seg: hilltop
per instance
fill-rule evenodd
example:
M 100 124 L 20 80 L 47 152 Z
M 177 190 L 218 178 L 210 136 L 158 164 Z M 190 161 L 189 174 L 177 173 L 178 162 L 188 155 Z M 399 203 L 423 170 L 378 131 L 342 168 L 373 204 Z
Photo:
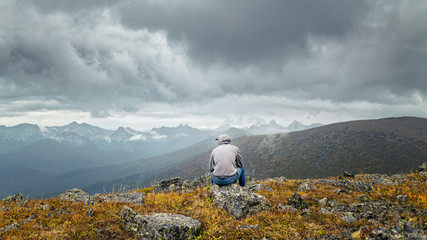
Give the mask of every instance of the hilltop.
M 113 194 L 99 194 L 91 195 L 79 189 L 73 189 L 53 198 L 34 200 L 25 199 L 19 194 L 0 200 L 0 238 L 5 239 L 136 239 L 139 233 L 143 219 L 151 219 L 151 224 L 157 224 L 155 218 L 166 217 L 180 218 L 184 225 L 188 220 L 199 228 L 194 234 L 195 239 L 360 239 L 426 239 L 427 227 L 427 163 L 421 165 L 419 173 L 392 175 L 368 174 L 352 175 L 348 173 L 336 177 L 300 180 L 280 178 L 261 180 L 248 179 L 248 186 L 244 189 L 236 185 L 219 189 L 231 195 L 234 189 L 245 196 L 251 194 L 264 204 L 256 210 L 241 209 L 244 213 L 228 208 L 222 209 L 218 189 L 209 185 L 205 175 L 190 182 L 175 178 L 162 181 L 148 188 Z M 230 201 L 237 209 L 249 199 L 237 197 Z M 172 226 L 160 225 L 156 228 L 167 228 Z M 173 233 L 176 237 L 180 229 L 175 229 Z M 151 232 L 157 226 L 151 226 Z M 166 234 L 166 229 L 159 233 Z

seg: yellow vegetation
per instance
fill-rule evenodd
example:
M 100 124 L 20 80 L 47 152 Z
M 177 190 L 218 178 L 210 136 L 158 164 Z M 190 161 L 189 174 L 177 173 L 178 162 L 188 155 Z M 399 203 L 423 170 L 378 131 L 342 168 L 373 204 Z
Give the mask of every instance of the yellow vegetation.
M 299 192 L 308 203 L 313 214 L 309 216 L 301 216 L 300 212 L 281 211 L 276 207 L 280 204 L 286 204 L 291 195 L 296 192 L 298 180 L 291 180 L 281 183 L 271 181 L 262 183 L 266 186 L 271 187 L 273 191 L 267 189 L 257 192 L 264 196 L 270 205 L 270 209 L 244 219 L 236 220 L 229 217 L 227 213 L 215 206 L 214 201 L 209 191 L 210 187 L 200 188 L 190 193 L 165 193 L 151 194 L 151 188 L 136 190 L 147 194 L 144 205 L 133 205 L 121 203 L 103 203 L 85 207 L 83 203 L 75 203 L 64 201 L 54 198 L 39 200 L 28 200 L 24 206 L 18 206 L 15 202 L 10 203 L 0 202 L 0 229 L 15 223 L 21 225 L 18 229 L 0 233 L 0 238 L 9 239 L 102 239 L 118 237 L 119 238 L 134 239 L 134 237 L 121 230 L 118 225 L 118 214 L 124 205 L 128 205 L 140 214 L 146 214 L 164 212 L 182 214 L 199 220 L 202 225 L 202 234 L 195 239 L 261 239 L 265 237 L 272 239 L 290 239 L 317 238 L 327 235 L 338 235 L 343 228 L 351 227 L 357 230 L 353 234 L 356 239 L 366 238 L 375 226 L 364 220 L 358 220 L 350 224 L 344 222 L 337 216 L 330 214 L 321 214 L 316 199 L 328 198 L 343 203 L 357 203 L 357 197 L 363 193 L 354 191 L 350 195 L 333 193 L 334 188 L 328 185 L 316 184 L 316 189 Z M 403 204 L 411 204 L 417 208 L 427 210 L 427 187 L 425 178 L 416 174 L 412 174 L 409 179 L 401 184 L 392 186 L 382 185 L 376 185 L 373 192 L 367 195 L 372 200 L 383 200 L 395 202 L 398 195 L 408 195 L 407 199 Z M 250 229 L 240 230 L 238 227 L 243 225 L 259 225 L 259 229 Z M 418 216 L 409 220 L 419 222 L 427 222 L 426 217 Z M 91 216 L 85 215 L 89 209 L 93 209 L 95 213 Z M 50 209 L 43 209 L 41 205 L 50 205 Z

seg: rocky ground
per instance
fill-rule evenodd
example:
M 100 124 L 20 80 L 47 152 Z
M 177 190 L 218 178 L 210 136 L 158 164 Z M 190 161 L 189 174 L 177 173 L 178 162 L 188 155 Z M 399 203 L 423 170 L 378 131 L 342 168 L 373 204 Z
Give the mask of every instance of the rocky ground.
M 52 239 L 56 236 L 65 236 L 65 238 L 85 238 L 83 233 L 77 236 L 64 230 L 59 235 L 43 233 L 39 233 L 43 231 L 52 232 L 55 228 L 49 221 L 59 221 L 65 215 L 72 219 L 63 222 L 87 221 L 88 228 L 86 239 L 124 239 L 128 238 L 145 239 L 209 239 L 223 237 L 223 239 L 423 239 L 427 239 L 427 162 L 419 167 L 418 173 L 395 175 L 374 174 L 354 175 L 347 172 L 335 178 L 321 179 L 289 180 L 282 178 L 259 180 L 248 179 L 248 186 L 244 188 L 234 185 L 223 187 L 211 186 L 208 173 L 192 181 L 182 181 L 178 177 L 160 181 L 150 188 L 124 193 L 91 195 L 79 189 L 71 189 L 53 199 L 51 204 L 40 201 L 26 199 L 20 194 L 10 196 L 0 201 L 0 239 L 12 239 L 24 236 L 35 239 L 43 238 Z M 103 214 L 108 215 L 108 207 L 113 207 L 114 219 L 107 222 L 113 227 L 96 227 L 102 220 Z M 64 206 L 68 203 L 71 207 L 58 207 L 59 202 Z M 217 229 L 221 225 L 226 229 Z M 229 226 L 231 222 L 236 226 Z

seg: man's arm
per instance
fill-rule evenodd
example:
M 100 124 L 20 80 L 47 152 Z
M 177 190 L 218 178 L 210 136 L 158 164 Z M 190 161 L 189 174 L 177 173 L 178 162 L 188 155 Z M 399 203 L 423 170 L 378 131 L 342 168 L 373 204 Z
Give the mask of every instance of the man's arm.
M 243 167 L 243 161 L 242 156 L 239 149 L 238 149 L 236 157 L 236 166 L 239 167 Z
M 213 172 L 214 170 L 214 158 L 213 153 L 211 153 L 209 162 L 209 166 L 210 172 Z

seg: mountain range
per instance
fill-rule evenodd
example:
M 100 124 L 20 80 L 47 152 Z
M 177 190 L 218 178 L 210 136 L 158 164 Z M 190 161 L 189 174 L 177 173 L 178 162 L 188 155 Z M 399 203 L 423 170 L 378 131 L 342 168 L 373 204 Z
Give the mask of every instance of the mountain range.
M 64 126 L 50 126 L 41 128 L 37 125 L 25 123 L 10 127 L 0 126 L 0 197 L 17 192 L 22 192 L 28 195 L 50 194 L 65 188 L 89 186 L 104 181 L 109 181 L 134 174 L 154 171 L 188 159 L 213 147 L 211 139 L 222 132 L 222 129 L 203 131 L 184 125 L 180 125 L 176 127 L 162 127 L 143 132 L 127 127 L 120 127 L 114 131 L 83 123 L 73 122 Z M 229 128 L 228 132 L 234 137 L 259 133 L 284 132 L 291 131 L 272 120 L 269 124 L 256 125 L 243 129 Z M 303 125 L 295 121 L 289 127 L 303 129 L 310 128 L 316 125 Z
M 260 179 L 272 178 L 282 176 L 295 179 L 318 178 L 341 175 L 345 171 L 355 174 L 362 173 L 396 174 L 403 173 L 409 173 L 416 170 L 418 166 L 427 160 L 427 118 L 400 117 L 372 120 L 362 120 L 338 123 L 300 131 L 268 135 L 242 136 L 232 140 L 232 143 L 239 147 L 243 155 L 245 171 L 247 175 Z M 157 180 L 178 176 L 184 179 L 192 179 L 208 171 L 208 162 L 210 151 L 213 147 L 213 143 L 210 149 L 174 164 L 154 171 L 136 174 L 112 181 L 99 183 L 86 188 L 90 191 L 99 191 L 101 187 L 112 186 L 148 186 Z M 170 154 L 178 156 L 186 149 Z M 134 165 L 143 164 L 139 162 Z
M 305 126 L 296 122 L 285 128 L 272 120 L 269 124 L 253 126 L 243 129 L 233 128 L 205 131 L 185 126 L 155 128 L 146 133 L 125 127 L 119 127 L 116 131 L 108 130 L 86 124 L 73 122 L 65 126 L 40 128 L 36 125 L 22 124 L 12 127 L 0 126 L 0 197 L 22 192 L 28 196 L 37 197 L 43 194 L 50 196 L 69 188 L 79 187 L 91 193 L 109 191 L 123 187 L 148 186 L 159 180 L 179 176 L 184 179 L 192 179 L 208 171 L 207 164 L 210 152 L 217 144 L 214 139 L 218 134 L 227 133 L 232 137 L 232 143 L 241 149 L 247 175 L 257 178 L 269 178 L 283 176 L 289 178 L 310 178 L 336 176 L 345 171 L 353 173 L 381 173 L 392 174 L 413 172 L 427 157 L 427 118 L 400 117 L 371 120 L 362 120 L 338 123 L 322 126 L 315 125 Z

